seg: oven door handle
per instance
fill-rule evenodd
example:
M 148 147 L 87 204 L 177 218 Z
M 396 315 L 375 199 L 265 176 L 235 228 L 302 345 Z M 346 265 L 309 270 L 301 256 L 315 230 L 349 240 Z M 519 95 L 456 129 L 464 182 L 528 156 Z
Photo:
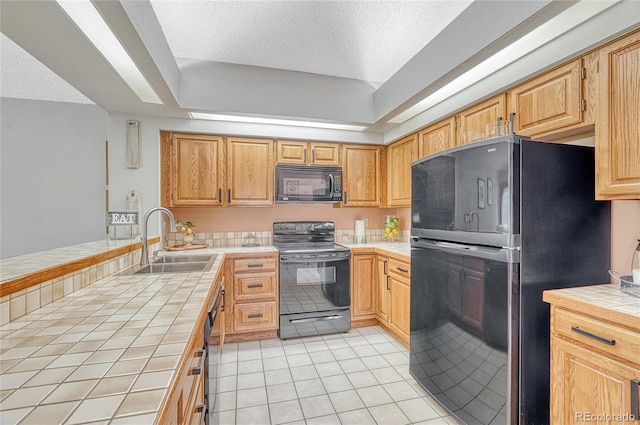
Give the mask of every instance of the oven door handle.
M 293 324 L 300 323 L 307 323 L 312 322 L 325 321 L 341 319 L 343 316 L 340 314 L 336 315 L 324 316 L 296 319 L 290 319 L 289 322 Z
M 299 263 L 322 262 L 329 262 L 344 261 L 350 259 L 350 253 L 348 255 L 336 257 L 317 257 L 319 256 L 301 258 L 297 256 L 290 256 L 280 255 L 280 262 L 291 263 Z

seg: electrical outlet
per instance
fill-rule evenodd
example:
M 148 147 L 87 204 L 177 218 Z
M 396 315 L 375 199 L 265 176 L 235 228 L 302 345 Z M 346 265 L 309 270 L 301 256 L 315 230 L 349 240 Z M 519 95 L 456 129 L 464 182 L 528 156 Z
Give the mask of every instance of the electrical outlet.
M 364 218 L 365 227 L 368 227 L 368 218 Z

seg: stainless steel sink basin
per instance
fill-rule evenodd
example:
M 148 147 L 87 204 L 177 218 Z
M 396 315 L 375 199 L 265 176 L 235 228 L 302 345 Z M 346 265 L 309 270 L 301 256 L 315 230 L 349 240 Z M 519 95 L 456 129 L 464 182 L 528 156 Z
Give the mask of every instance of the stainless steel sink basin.
M 144 266 L 138 270 L 133 273 L 134 274 L 166 273 L 186 272 L 195 271 L 201 271 L 205 269 L 207 265 L 207 262 L 190 262 L 188 263 L 154 263 Z
M 168 264 L 173 263 L 207 262 L 211 260 L 216 258 L 217 254 L 187 254 L 185 255 L 174 255 L 162 256 L 152 262 L 155 264 L 162 263 Z
M 209 271 L 217 258 L 217 254 L 188 254 L 184 255 L 162 256 L 152 263 L 141 267 L 138 265 L 130 267 L 119 273 L 119 275 L 149 274 L 172 273 L 192 272 L 201 271 Z

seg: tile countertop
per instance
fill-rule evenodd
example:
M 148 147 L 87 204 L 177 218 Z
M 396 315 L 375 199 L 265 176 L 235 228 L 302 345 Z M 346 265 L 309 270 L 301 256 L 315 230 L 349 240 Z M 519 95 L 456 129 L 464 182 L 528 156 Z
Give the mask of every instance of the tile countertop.
M 409 260 L 411 252 L 411 247 L 409 242 L 381 242 L 359 243 L 344 243 L 340 242 L 339 244 L 350 248 L 356 252 L 360 249 L 374 249 L 378 251 L 384 251 L 388 253 L 401 255 L 405 257 Z
M 106 239 L 98 241 L 89 242 L 71 246 L 58 248 L 4 259 L 0 259 L 0 282 L 20 277 L 24 275 L 37 272 L 43 269 L 59 266 L 71 262 L 80 260 L 95 255 L 99 255 L 114 249 L 126 247 L 139 242 L 139 239 L 131 240 L 115 240 Z
M 606 320 L 627 324 L 640 332 L 640 298 L 621 292 L 618 284 L 613 284 L 597 285 L 544 291 L 543 296 L 543 300 L 551 304 L 563 307 Z
M 127 276 L 110 275 L 18 319 L 0 327 L 0 423 L 54 423 L 58 424 L 101 423 L 155 423 L 169 389 L 177 373 L 177 368 L 192 333 L 202 331 L 194 328 L 194 323 L 203 309 L 214 279 L 226 253 L 276 252 L 275 247 L 266 246 L 253 248 L 217 248 L 197 251 L 219 254 L 209 272 L 151 274 Z M 45 262 L 47 267 L 69 259 L 63 255 Z M 81 254 L 73 246 L 68 251 L 72 256 Z

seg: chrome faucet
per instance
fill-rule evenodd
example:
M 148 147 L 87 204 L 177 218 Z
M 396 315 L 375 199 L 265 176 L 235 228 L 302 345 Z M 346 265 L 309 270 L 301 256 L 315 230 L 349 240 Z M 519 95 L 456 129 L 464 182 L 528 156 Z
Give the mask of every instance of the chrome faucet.
M 155 207 L 147 211 L 144 216 L 142 221 L 141 234 L 142 248 L 140 264 L 142 266 L 149 264 L 148 243 L 147 238 L 147 228 L 149 216 L 155 211 L 159 211 L 165 214 L 169 218 L 170 222 L 170 231 L 175 232 L 176 228 L 175 219 L 172 213 L 166 208 L 158 206 L 160 207 Z

